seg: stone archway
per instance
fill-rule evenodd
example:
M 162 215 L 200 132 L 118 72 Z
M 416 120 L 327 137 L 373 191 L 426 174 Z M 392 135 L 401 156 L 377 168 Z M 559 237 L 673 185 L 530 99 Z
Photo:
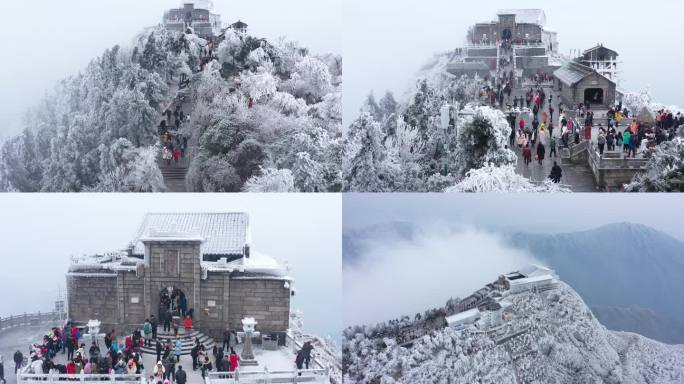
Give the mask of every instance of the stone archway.
M 508 40 L 512 39 L 512 34 L 513 36 L 511 29 L 507 28 L 503 30 L 502 35 L 502 39 L 504 40 Z
M 161 289 L 159 293 L 159 318 L 162 319 L 168 316 L 179 316 L 182 318 L 187 312 L 188 307 L 186 294 L 180 289 L 174 286 L 169 286 Z
M 584 103 L 587 105 L 600 105 L 604 104 L 604 90 L 601 88 L 589 88 L 584 91 Z

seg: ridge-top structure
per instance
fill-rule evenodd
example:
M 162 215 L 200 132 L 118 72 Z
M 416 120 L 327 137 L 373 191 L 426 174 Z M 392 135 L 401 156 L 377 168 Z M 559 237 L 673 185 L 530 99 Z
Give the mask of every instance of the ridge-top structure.
M 448 71 L 456 76 L 467 75 L 471 76 L 475 71 L 481 77 L 495 77 L 500 73 L 504 71 L 518 78 L 540 72 L 551 72 L 561 66 L 556 58 L 558 50 L 557 33 L 546 27 L 546 16 L 544 11 L 540 9 L 502 9 L 497 12 L 497 20 L 477 23 L 469 29 L 465 48 L 456 50 L 459 54 L 455 55 L 448 67 Z
M 67 273 L 68 317 L 77 324 L 85 324 L 91 319 L 101 320 L 103 329 L 115 329 L 119 332 L 128 333 L 137 328 L 152 315 L 162 317 L 170 314 L 192 314 L 195 329 L 216 338 L 228 327 L 234 330 L 242 329 L 242 318 L 251 317 L 258 321 L 258 330 L 265 334 L 284 335 L 289 326 L 290 298 L 294 293 L 287 267 L 270 257 L 251 250 L 249 217 L 246 213 L 232 212 L 228 213 L 151 213 L 146 215 L 128 248 L 122 251 L 101 255 L 74 257 Z
M 163 24 L 165 28 L 172 31 L 183 32 L 190 28 L 201 38 L 210 39 L 219 35 L 222 30 L 222 25 L 221 16 L 210 11 L 213 9 L 213 2 L 209 0 L 191 0 L 189 1 L 184 1 L 181 7 L 171 9 L 165 12 L 163 18 Z

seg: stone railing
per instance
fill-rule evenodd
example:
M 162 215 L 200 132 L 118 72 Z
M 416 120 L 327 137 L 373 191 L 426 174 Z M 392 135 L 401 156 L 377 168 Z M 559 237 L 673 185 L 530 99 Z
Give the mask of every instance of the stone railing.
M 266 368 L 261 371 L 240 371 L 239 369 L 233 372 L 209 372 L 205 380 L 206 384 L 260 383 L 315 383 L 326 384 L 330 382 L 327 369 L 312 369 L 292 370 L 270 371 Z
M 66 313 L 54 312 L 38 312 L 38 313 L 15 315 L 4 318 L 0 318 L 0 331 L 20 326 L 34 325 L 38 325 L 46 322 L 66 320 Z
M 620 151 L 604 151 L 604 155 L 602 157 L 599 153 L 595 143 L 592 142 L 588 150 L 590 166 L 595 169 L 628 169 L 641 170 L 645 169 L 648 160 L 643 158 L 623 158 Z

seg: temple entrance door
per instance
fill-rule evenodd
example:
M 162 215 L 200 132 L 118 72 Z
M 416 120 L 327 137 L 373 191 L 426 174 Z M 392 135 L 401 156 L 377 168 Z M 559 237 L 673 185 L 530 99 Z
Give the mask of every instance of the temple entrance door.
M 604 104 L 604 93 L 603 89 L 599 88 L 587 88 L 584 93 L 584 103 L 589 105 Z
M 507 28 L 503 30 L 502 37 L 505 40 L 510 40 L 512 38 L 512 34 L 511 30 Z
M 163 319 L 168 316 L 170 320 L 174 316 L 184 317 L 187 312 L 187 299 L 185 293 L 177 287 L 169 286 L 168 287 L 162 288 L 159 294 L 159 318 Z

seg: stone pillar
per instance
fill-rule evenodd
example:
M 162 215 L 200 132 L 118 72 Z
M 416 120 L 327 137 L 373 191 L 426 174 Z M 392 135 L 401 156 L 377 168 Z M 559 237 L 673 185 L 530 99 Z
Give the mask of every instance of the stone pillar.
M 248 317 L 242 319 L 242 321 L 245 341 L 241 356 L 241 364 L 247 366 L 255 366 L 259 364 L 254 357 L 252 342 L 252 337 L 255 332 L 255 327 L 257 323 L 254 318 Z

